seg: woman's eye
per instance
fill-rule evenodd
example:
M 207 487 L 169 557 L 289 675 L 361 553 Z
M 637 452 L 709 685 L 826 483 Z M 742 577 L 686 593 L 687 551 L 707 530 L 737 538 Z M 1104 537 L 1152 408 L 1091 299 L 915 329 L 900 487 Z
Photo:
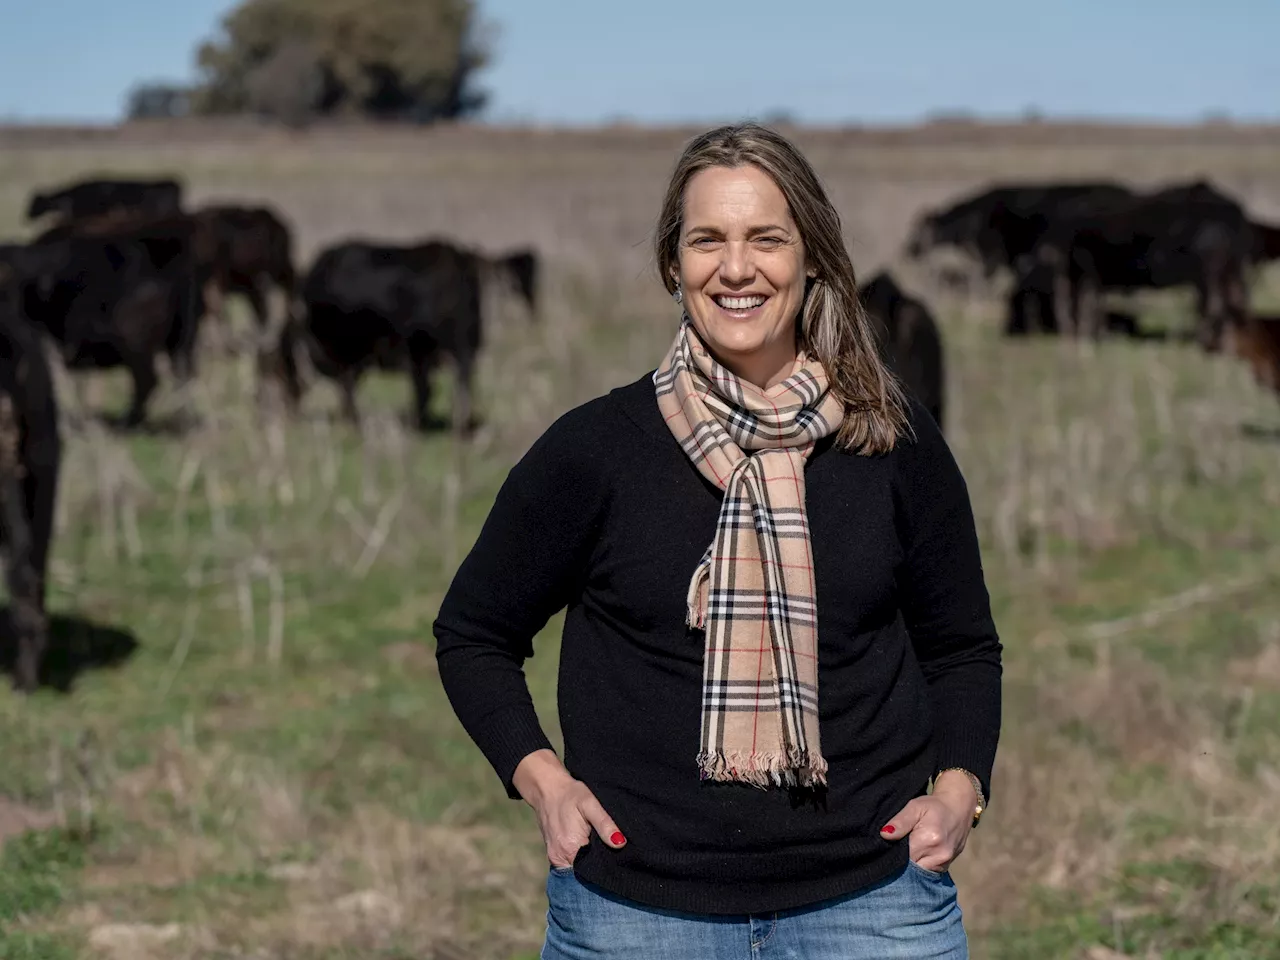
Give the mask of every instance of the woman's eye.
M 757 239 L 757 242 L 767 246 L 776 246 L 783 242 L 779 237 L 762 237 Z
M 693 241 L 694 245 L 707 245 L 718 242 L 714 237 L 700 237 Z

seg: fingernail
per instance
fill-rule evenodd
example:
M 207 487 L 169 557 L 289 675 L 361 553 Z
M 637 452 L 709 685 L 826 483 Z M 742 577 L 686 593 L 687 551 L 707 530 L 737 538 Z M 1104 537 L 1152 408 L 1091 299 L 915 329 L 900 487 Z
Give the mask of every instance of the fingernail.
M 626 842 L 622 833 L 616 830 L 610 837 L 611 842 L 615 845 L 621 845 Z
M 882 828 L 882 832 L 892 834 L 896 832 L 896 828 L 892 825 L 887 825 Z

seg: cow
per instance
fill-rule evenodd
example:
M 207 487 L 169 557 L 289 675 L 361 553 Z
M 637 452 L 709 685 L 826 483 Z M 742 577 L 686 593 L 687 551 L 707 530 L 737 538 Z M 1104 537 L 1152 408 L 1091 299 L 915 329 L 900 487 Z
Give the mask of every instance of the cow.
M 49 631 L 45 605 L 47 568 L 61 458 L 57 402 L 50 369 L 38 333 L 20 317 L 18 279 L 10 267 L 0 264 L 0 550 L 3 554 L 10 605 L 9 623 L 17 641 L 17 657 L 12 681 L 17 690 L 28 693 L 35 690 Z
M 937 322 L 924 304 L 905 293 L 889 272 L 881 271 L 860 287 L 859 295 L 864 307 L 873 320 L 881 353 L 889 367 L 928 410 L 940 428 L 944 428 L 945 368 L 943 346 Z
M 407 366 L 414 386 L 414 421 L 419 430 L 428 429 L 432 371 L 445 356 L 452 360 L 457 374 L 452 426 L 461 434 L 472 430 L 472 377 L 482 342 L 482 282 L 497 272 L 511 275 L 532 309 L 536 309 L 536 259 L 531 251 L 520 251 L 495 260 L 445 241 L 434 239 L 411 245 L 391 245 L 352 240 L 324 249 L 300 284 L 299 306 L 283 330 L 277 349 L 264 359 L 264 371 L 281 380 L 289 406 L 296 408 L 303 394 L 298 358 L 304 355 L 318 372 L 338 383 L 345 418 L 358 424 L 355 391 L 359 378 L 371 365 L 392 368 Z
M 1099 295 L 1107 290 L 1161 289 L 1192 284 L 1198 293 L 1196 337 L 1206 351 L 1218 350 L 1224 320 L 1247 309 L 1245 270 L 1254 252 L 1254 236 L 1241 205 L 1201 180 L 1186 184 L 1174 185 L 1109 208 L 1063 218 L 1047 230 L 1028 260 L 1037 265 L 1048 264 L 1052 270 L 1054 311 L 1061 328 L 1076 335 L 1099 336 L 1103 327 Z
M 226 295 L 236 293 L 243 295 L 249 301 L 259 334 L 264 335 L 271 327 L 267 298 L 273 286 L 281 293 L 286 304 L 293 300 L 296 286 L 291 230 L 274 211 L 264 206 L 209 205 L 196 210 L 192 216 L 211 234 L 211 256 L 204 266 L 206 303 L 212 316 L 225 327 L 227 323 L 224 306 Z
M 1225 326 L 1223 337 L 1223 350 L 1226 354 L 1237 357 L 1248 364 L 1256 382 L 1276 394 L 1280 399 L 1280 316 L 1263 316 L 1250 313 L 1245 317 L 1233 316 Z
M 156 216 L 179 212 L 181 208 L 182 186 L 177 180 L 168 178 L 151 180 L 129 179 L 92 179 L 70 184 L 48 192 L 36 192 L 30 197 L 26 219 L 33 221 L 52 212 L 64 223 L 83 219 L 107 216 L 122 212 L 138 212 Z
M 177 379 L 184 384 L 193 376 L 199 320 L 204 311 L 202 285 L 194 251 L 199 238 L 193 220 L 181 216 L 98 235 L 49 238 L 2 254 L 16 273 L 20 310 L 27 321 L 42 329 L 57 345 L 67 369 L 127 367 L 133 380 L 133 396 L 123 423 L 134 428 L 145 422 L 147 401 L 158 383 L 155 360 L 159 352 L 167 353 Z

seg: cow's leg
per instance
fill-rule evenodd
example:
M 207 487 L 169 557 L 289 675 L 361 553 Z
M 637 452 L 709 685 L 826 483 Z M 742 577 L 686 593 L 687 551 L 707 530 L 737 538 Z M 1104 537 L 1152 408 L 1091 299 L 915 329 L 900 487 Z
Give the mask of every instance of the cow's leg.
M 257 334 L 261 335 L 270 329 L 270 313 L 266 290 L 266 278 L 259 276 L 245 292 L 253 312 Z
M 158 384 L 158 378 L 153 354 L 138 351 L 125 359 L 133 381 L 133 395 L 130 407 L 126 415 L 124 423 L 126 427 L 135 428 L 145 422 L 147 402 Z
M 1218 275 L 1202 275 L 1196 281 L 1197 309 L 1195 321 L 1195 341 L 1207 352 L 1212 352 L 1217 349 L 1218 341 L 1217 333 L 1221 328 L 1222 320 L 1225 309 L 1224 285 Z
M 1103 325 L 1101 318 L 1101 300 L 1098 286 L 1093 277 L 1086 275 L 1081 278 L 1077 288 L 1077 296 L 1076 309 L 1078 334 L 1094 340 L 1100 337 Z
M 212 329 L 216 331 L 216 337 L 218 352 L 225 354 L 229 351 L 230 331 L 230 324 L 226 309 L 226 292 L 221 280 L 214 278 L 206 282 L 203 289 L 207 316 L 214 321 Z
M 1007 309 L 1006 336 L 1016 336 L 1028 334 L 1029 328 L 1028 316 L 1026 306 L 1031 293 L 1026 287 L 1018 286 L 1010 296 Z
M 1065 334 L 1075 336 L 1078 331 L 1078 319 L 1075 308 L 1075 294 L 1071 278 L 1065 270 L 1057 270 L 1054 275 L 1053 286 L 1053 310 L 1056 328 Z
M 466 436 L 473 432 L 477 424 L 473 412 L 473 380 L 475 356 L 465 349 L 455 354 L 455 392 L 452 413 L 452 424 L 455 435 Z
M 16 414 L 11 397 L 0 393 L 0 529 L 3 535 L 6 580 L 11 602 L 11 622 L 19 646 L 14 680 L 15 686 L 26 693 L 37 689 L 39 669 L 46 643 L 47 626 L 44 614 L 42 582 L 34 566 L 32 529 L 27 516 L 25 495 L 19 474 L 21 441 Z
M 350 368 L 338 373 L 337 382 L 340 392 L 342 416 L 353 425 L 358 427 L 360 422 L 359 412 L 355 400 L 355 392 L 359 377 L 359 370 L 355 368 Z
M 1235 263 L 1227 270 L 1224 282 L 1223 306 L 1228 322 L 1243 322 L 1247 320 L 1249 315 L 1249 301 L 1248 286 L 1245 279 L 1243 264 Z
M 435 358 L 431 351 L 411 346 L 409 353 L 409 363 L 414 395 L 413 421 L 416 428 L 424 432 L 430 428 L 430 410 L 432 395 L 431 375 L 435 364 Z

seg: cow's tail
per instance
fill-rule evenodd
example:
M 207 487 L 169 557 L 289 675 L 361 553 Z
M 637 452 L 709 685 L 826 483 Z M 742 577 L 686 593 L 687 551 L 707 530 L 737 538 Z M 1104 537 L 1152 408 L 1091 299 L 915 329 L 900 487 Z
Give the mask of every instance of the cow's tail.
M 528 306 L 531 318 L 537 319 L 538 313 L 539 262 L 536 255 L 532 250 L 522 249 L 492 258 L 480 258 L 485 279 L 512 284 Z

